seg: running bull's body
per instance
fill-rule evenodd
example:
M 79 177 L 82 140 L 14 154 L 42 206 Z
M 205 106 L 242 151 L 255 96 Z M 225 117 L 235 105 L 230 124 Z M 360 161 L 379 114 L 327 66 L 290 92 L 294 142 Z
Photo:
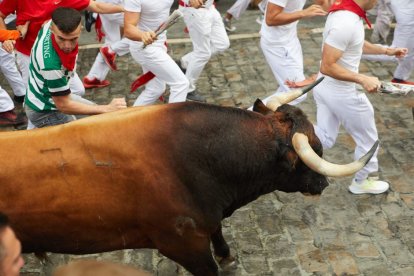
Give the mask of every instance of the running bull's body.
M 130 248 L 156 248 L 163 254 L 179 263 L 195 275 L 217 275 L 217 268 L 209 248 L 212 240 L 216 255 L 225 261 L 231 260 L 228 247 L 221 234 L 221 220 L 229 216 L 237 209 L 262 195 L 275 190 L 319 194 L 328 184 L 325 177 L 304 164 L 292 146 L 292 137 L 295 132 L 306 134 L 312 147 L 320 156 L 322 152 L 321 144 L 314 133 L 312 125 L 298 108 L 287 105 L 280 106 L 275 113 L 266 107 L 258 100 L 255 107 L 258 112 L 194 103 L 184 103 L 123 110 L 119 112 L 92 117 L 64 125 L 37 130 L 6 133 L 0 135 L 0 210 L 8 214 L 26 252 L 53 252 L 83 254 Z

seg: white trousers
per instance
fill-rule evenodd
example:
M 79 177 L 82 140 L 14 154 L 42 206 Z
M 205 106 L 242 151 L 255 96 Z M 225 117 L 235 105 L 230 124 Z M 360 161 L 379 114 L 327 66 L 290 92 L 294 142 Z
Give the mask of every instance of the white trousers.
M 11 110 L 15 108 L 14 103 L 9 94 L 0 86 L 0 112 L 10 111 Z
M 27 88 L 29 78 L 29 74 L 30 56 L 28 56 L 18 51 L 16 51 L 16 61 L 20 71 L 22 74 L 23 83 L 24 83 Z M 77 73 L 75 72 L 73 77 L 69 81 L 71 93 L 81 96 L 85 95 L 85 89 L 82 82 L 79 77 Z
M 247 9 L 251 1 L 252 0 L 237 0 L 227 11 L 227 13 L 231 14 L 235 19 L 239 19 L 242 13 L 244 13 Z
M 14 95 L 19 96 L 24 96 L 25 94 L 25 85 L 24 85 L 22 77 L 16 66 L 16 61 L 15 57 L 13 53 L 9 53 L 2 48 L 0 48 L 0 69 L 10 85 L 13 91 Z
M 354 155 L 355 160 L 366 154 L 378 138 L 374 115 L 374 110 L 372 105 L 365 94 L 354 89 L 341 89 L 328 82 L 322 82 L 312 90 L 317 107 L 317 124 L 315 127 L 315 133 L 320 140 L 324 148 L 331 148 L 335 143 L 339 130 L 340 125 L 343 125 L 347 133 L 351 135 L 356 144 Z M 361 181 L 367 178 L 369 174 L 378 171 L 377 151 L 363 169 L 356 173 L 355 179 Z
M 190 83 L 189 92 L 195 91 L 196 83 L 204 68 L 211 56 L 217 53 L 222 52 L 229 48 L 230 42 L 220 15 L 214 6 L 207 8 L 196 9 L 189 7 L 183 7 L 179 6 L 184 15 L 184 20 L 189 32 L 190 37 L 193 45 L 193 51 L 188 53 L 181 58 L 181 64 L 186 70 L 186 76 Z
M 150 71 L 155 74 L 156 77 L 146 84 L 145 88 L 135 101 L 134 106 L 138 106 L 149 105 L 155 102 L 164 92 L 167 84 L 170 86 L 170 90 L 169 103 L 179 102 L 183 102 L 186 100 L 189 83 L 186 77 L 172 58 L 168 55 L 166 46 L 164 44 L 165 40 L 156 40 L 153 44 L 148 46 L 144 49 L 142 47 L 143 43 L 139 42 L 131 42 L 131 46 L 130 48 L 131 54 L 134 60 L 141 65 L 144 73 Z
M 0 69 L 10 85 L 15 96 L 25 96 L 25 86 L 21 76 L 17 69 L 14 54 L 9 53 L 2 48 L 0 42 Z M 15 108 L 14 103 L 9 94 L 0 86 L 0 112 L 9 111 Z
M 105 33 L 105 45 L 110 46 L 111 50 L 115 52 L 119 56 L 129 53 L 129 41 L 125 38 L 121 39 L 120 29 L 123 25 L 124 19 L 123 13 L 118 13 L 116 14 L 100 14 L 103 29 Z M 98 54 L 88 74 L 87 75 L 88 79 L 92 79 L 96 78 L 101 81 L 105 79 L 108 74 L 110 69 L 105 62 L 100 52 Z
M 275 78 L 279 85 L 279 87 L 275 93 L 265 98 L 263 101 L 266 104 L 269 99 L 279 93 L 291 90 L 285 83 L 286 80 L 291 80 L 299 82 L 305 80 L 305 77 L 303 71 L 303 58 L 301 45 L 299 39 L 297 38 L 286 45 L 280 46 L 272 44 L 262 38 L 260 41 L 260 46 L 267 62 L 270 67 Z M 299 103 L 306 99 L 306 94 L 288 104 L 294 105 Z
M 398 65 L 394 72 L 394 78 L 405 80 L 408 80 L 414 68 L 414 14 L 407 16 L 406 15 L 402 16 L 404 7 L 401 7 L 391 2 L 392 9 L 395 14 L 397 22 L 396 27 L 394 33 L 394 38 L 391 47 L 404 47 L 408 48 L 408 53 L 406 57 L 401 59 L 398 59 L 392 56 L 380 55 L 363 55 L 364 59 L 376 61 L 397 61 Z
M 375 23 L 372 34 L 371 39 L 377 40 L 380 36 L 384 41 L 386 41 L 390 31 L 392 20 L 394 16 L 392 11 L 391 8 L 391 0 L 378 0 L 377 7 L 376 5 L 377 11 L 377 15 Z

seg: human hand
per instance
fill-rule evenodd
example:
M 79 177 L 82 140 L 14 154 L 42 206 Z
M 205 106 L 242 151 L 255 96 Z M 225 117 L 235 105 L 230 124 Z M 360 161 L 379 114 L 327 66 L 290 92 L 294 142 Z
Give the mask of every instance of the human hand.
M 141 39 L 145 46 L 146 46 L 153 43 L 156 39 L 156 35 L 155 32 L 151 31 L 147 32 L 143 32 L 141 38 Z
M 365 90 L 369 93 L 376 93 L 381 86 L 381 83 L 377 77 L 368 76 L 364 75 L 361 75 L 362 77 L 360 84 L 362 85 Z
M 30 21 L 25 21 L 27 22 L 24 25 L 20 25 L 16 26 L 16 28 L 21 34 L 21 39 L 23 40 L 25 37 L 27 33 L 29 24 L 30 24 Z
M 285 83 L 289 88 L 300 88 L 311 84 L 316 80 L 317 76 L 317 74 L 313 74 L 313 75 L 309 77 L 302 81 L 298 82 L 296 82 L 292 80 L 286 80 Z
M 327 12 L 321 7 L 323 6 L 317 5 L 312 5 L 307 8 L 303 10 L 302 11 L 302 18 L 308 18 L 316 16 L 323 16 L 327 15 Z
M 115 98 L 108 104 L 107 108 L 108 106 L 107 112 L 116 111 L 118 110 L 127 108 L 127 104 L 126 103 L 125 98 Z
M 12 53 L 14 49 L 15 41 L 13 40 L 7 40 L 3 42 L 2 41 L 2 45 L 3 49 L 9 53 Z
M 201 7 L 204 3 L 204 0 L 190 0 L 189 3 L 190 6 L 197 9 Z
M 408 49 L 406 48 L 386 48 L 386 55 L 398 57 L 396 58 L 402 58 L 406 56 L 408 52 Z

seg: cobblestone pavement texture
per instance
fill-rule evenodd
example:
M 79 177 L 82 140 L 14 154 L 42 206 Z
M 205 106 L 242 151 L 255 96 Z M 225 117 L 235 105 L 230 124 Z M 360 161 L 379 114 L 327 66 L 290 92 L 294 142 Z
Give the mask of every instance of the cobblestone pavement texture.
M 223 221 L 223 231 L 233 253 L 237 258 L 237 269 L 226 272 L 221 270 L 221 275 L 414 275 L 414 123 L 411 108 L 414 98 L 412 94 L 408 96 L 368 95 L 375 108 L 377 126 L 381 141 L 381 148 L 379 152 L 380 176 L 391 183 L 390 192 L 380 195 L 352 195 L 346 190 L 352 178 L 330 179 L 330 185 L 321 196 L 308 197 L 299 193 L 289 194 L 278 192 L 271 193 L 240 209 L 230 218 Z M 257 98 L 262 98 L 276 89 L 277 85 L 258 45 L 258 25 L 255 20 L 259 14 L 259 10 L 248 10 L 235 24 L 238 29 L 232 36 L 231 49 L 212 58 L 205 68 L 198 83 L 199 90 L 209 103 L 226 106 L 248 107 Z M 91 258 L 125 263 L 140 267 L 157 275 L 189 275 L 186 271 L 154 250 L 146 249 L 136 249 L 84 256 L 49 254 L 52 263 L 42 264 L 32 255 L 25 255 L 26 263 L 22 275 L 48 275 L 55 266 L 79 258 Z M 109 73 L 109 80 L 113 83 L 107 88 L 87 90 L 86 97 L 99 103 L 107 103 L 113 97 L 125 96 L 131 105 L 138 94 L 129 94 L 129 85 L 142 70 L 128 55 L 118 59 L 118 71 Z M 305 70 L 307 75 L 317 72 L 320 58 L 321 34 L 311 30 L 323 26 L 323 20 L 307 20 L 299 24 L 299 35 L 303 46 Z M 334 148 L 325 152 L 325 159 L 339 163 L 352 161 L 354 144 L 352 139 L 342 128 Z M 361 72 L 378 77 L 382 80 L 389 80 L 396 65 L 383 63 L 363 61 L 360 67 Z M 80 51 L 78 70 L 81 77 L 87 73 L 97 53 L 97 48 L 88 48 Z M 191 49 L 191 43 L 179 40 L 170 42 L 170 51 L 175 60 Z M 311 94 L 300 106 L 308 115 L 311 121 L 315 122 L 315 104 Z M 170 38 L 185 38 L 184 26 L 181 22 L 170 31 Z M 222 14 L 232 1 L 222 0 L 217 4 Z M 87 44 L 93 43 L 93 34 L 85 34 L 80 42 Z M 2 75 L 0 85 L 10 90 Z M 14 128 L 3 128 L 4 132 Z

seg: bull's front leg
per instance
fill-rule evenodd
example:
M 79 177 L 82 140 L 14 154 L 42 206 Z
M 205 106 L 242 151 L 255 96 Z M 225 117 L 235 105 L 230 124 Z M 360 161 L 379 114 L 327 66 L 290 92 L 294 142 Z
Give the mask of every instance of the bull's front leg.
M 211 240 L 213 245 L 215 257 L 220 266 L 223 270 L 235 269 L 237 265 L 234 257 L 230 255 L 230 249 L 222 234 L 222 227 L 221 223 L 220 223 L 216 231 L 211 236 Z

